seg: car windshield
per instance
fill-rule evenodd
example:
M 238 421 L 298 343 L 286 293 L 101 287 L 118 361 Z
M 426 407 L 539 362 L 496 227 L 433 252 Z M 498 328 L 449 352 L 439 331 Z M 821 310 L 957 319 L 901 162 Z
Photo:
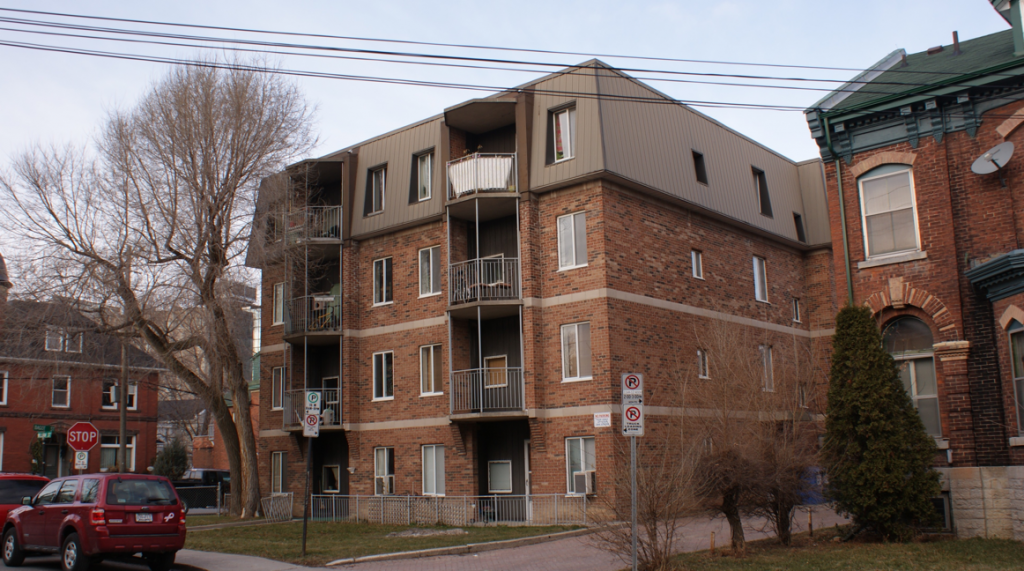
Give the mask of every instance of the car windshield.
M 34 497 L 36 494 L 47 482 L 43 480 L 28 479 L 24 480 L 8 479 L 0 480 L 0 504 L 16 504 L 20 505 L 24 497 Z
M 162 480 L 123 480 L 111 479 L 108 484 L 106 499 L 107 505 L 170 505 L 177 504 L 177 500 L 173 491 L 169 484 Z

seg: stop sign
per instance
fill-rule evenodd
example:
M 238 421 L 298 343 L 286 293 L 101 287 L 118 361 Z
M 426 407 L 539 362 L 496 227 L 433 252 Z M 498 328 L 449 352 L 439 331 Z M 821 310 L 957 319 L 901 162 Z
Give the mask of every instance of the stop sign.
M 99 441 L 99 433 L 95 426 L 88 422 L 78 422 L 71 427 L 67 433 L 67 443 L 74 451 L 90 451 Z

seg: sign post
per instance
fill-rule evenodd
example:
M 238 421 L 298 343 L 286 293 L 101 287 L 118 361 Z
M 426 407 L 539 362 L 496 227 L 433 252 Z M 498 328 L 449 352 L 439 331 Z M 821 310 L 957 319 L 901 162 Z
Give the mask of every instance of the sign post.
M 643 373 L 622 373 L 622 408 L 623 412 L 622 425 L 623 436 L 630 436 L 631 518 L 631 551 L 632 571 L 637 571 L 637 505 L 636 466 L 636 436 L 644 436 L 643 385 Z
M 321 404 L 321 395 L 319 391 L 307 390 L 305 396 L 305 413 L 303 419 L 303 436 L 307 438 L 306 469 L 306 478 L 304 502 L 301 557 L 305 558 L 307 538 L 307 529 L 309 513 L 310 489 L 309 491 L 312 465 L 312 445 L 313 439 L 319 436 Z

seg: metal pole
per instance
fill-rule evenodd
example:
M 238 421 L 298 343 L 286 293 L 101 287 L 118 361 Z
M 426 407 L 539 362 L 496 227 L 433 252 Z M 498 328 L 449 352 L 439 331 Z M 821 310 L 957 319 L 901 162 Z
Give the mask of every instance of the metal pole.
M 310 506 L 309 498 L 310 498 L 311 461 L 313 437 L 307 437 L 306 473 L 305 491 L 303 500 L 304 502 L 301 551 L 301 557 L 305 557 L 306 553 L 307 533 L 307 529 Z
M 216 500 L 217 512 L 219 516 L 221 514 L 222 500 L 221 502 L 222 496 L 221 494 L 222 490 L 222 486 L 221 482 L 217 482 L 217 496 Z
M 631 463 L 631 551 L 632 571 L 637 571 L 637 497 L 636 474 L 636 436 L 630 436 Z
M 119 417 L 119 439 L 118 458 L 119 472 L 123 473 L 127 472 L 127 405 L 128 383 L 128 355 L 126 342 L 122 339 L 121 350 L 121 374 L 118 399 Z
M 481 308 L 478 304 L 477 309 L 478 341 L 478 369 L 483 372 L 485 368 L 484 366 L 482 352 L 482 336 L 481 313 Z M 483 388 L 484 386 L 483 375 L 480 375 L 479 380 L 480 381 L 479 386 L 479 402 L 480 408 L 479 412 L 483 412 Z

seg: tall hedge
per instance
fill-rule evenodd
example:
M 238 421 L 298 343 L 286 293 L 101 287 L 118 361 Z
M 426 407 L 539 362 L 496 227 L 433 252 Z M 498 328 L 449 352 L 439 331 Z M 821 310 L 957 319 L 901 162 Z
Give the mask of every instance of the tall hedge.
M 931 499 L 940 493 L 938 473 L 931 469 L 935 453 L 935 441 L 926 433 L 919 416 L 901 382 L 897 364 L 883 348 L 881 335 L 867 307 L 847 307 L 838 312 L 834 337 L 824 445 L 822 449 L 822 463 L 828 477 L 828 491 L 839 512 L 850 515 L 857 526 L 874 530 L 887 539 L 909 540 L 920 526 L 935 523 L 936 513 Z

